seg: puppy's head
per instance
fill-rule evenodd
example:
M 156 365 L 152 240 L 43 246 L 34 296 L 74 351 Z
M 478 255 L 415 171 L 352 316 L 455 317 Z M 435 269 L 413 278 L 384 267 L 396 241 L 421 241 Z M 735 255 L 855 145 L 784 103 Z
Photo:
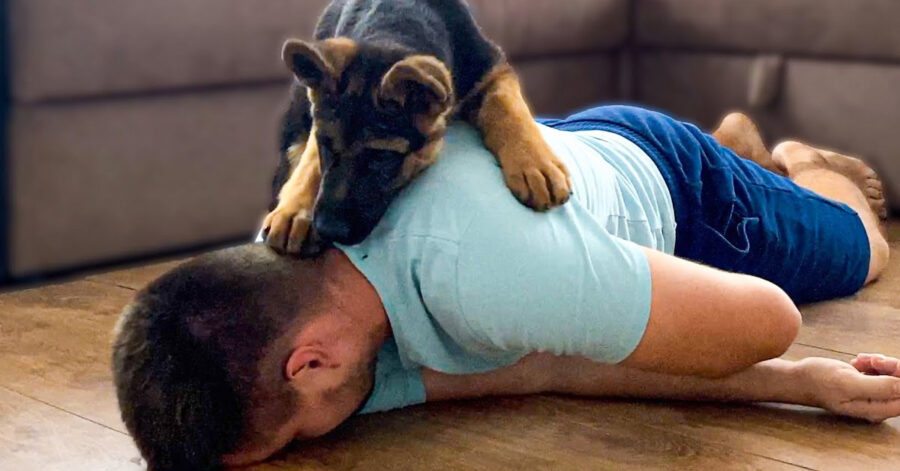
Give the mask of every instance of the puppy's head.
M 455 102 L 452 78 L 446 66 L 435 57 L 411 54 L 399 47 L 363 45 L 341 37 L 318 42 L 288 41 L 283 50 L 284 60 L 300 82 L 307 86 L 312 107 L 313 127 L 319 147 L 322 181 L 315 208 L 314 228 L 322 239 L 347 244 L 359 243 L 371 232 L 398 191 L 435 160 L 449 115 Z

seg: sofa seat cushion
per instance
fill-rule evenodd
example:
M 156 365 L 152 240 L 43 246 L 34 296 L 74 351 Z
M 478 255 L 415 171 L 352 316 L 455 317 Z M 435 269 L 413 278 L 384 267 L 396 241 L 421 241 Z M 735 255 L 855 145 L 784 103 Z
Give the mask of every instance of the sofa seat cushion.
M 900 2 L 892 0 L 640 0 L 636 3 L 636 40 L 640 45 L 720 51 L 775 52 L 799 55 L 888 60 L 900 60 L 900 28 L 896 26 L 900 13 Z
M 65 0 L 9 0 L 11 16 L 12 96 L 18 102 L 36 102 L 54 99 L 281 80 L 288 76 L 279 56 L 281 43 L 289 36 L 311 38 L 317 19 L 329 0 L 153 0 L 95 0 L 88 2 Z M 627 28 L 627 0 L 568 0 L 563 4 L 555 0 L 476 0 L 471 3 L 488 34 L 507 49 L 511 56 L 520 56 L 586 52 L 611 48 L 624 41 Z

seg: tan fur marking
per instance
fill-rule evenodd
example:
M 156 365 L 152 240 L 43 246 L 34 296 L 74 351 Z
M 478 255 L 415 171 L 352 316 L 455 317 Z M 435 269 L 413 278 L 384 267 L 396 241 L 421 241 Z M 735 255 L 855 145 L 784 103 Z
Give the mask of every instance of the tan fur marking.
M 334 78 L 339 78 L 351 61 L 355 58 L 358 53 L 358 46 L 356 42 L 348 38 L 340 37 L 327 39 L 321 42 L 321 47 L 322 53 L 330 67 Z
M 407 153 L 410 149 L 410 144 L 409 140 L 402 138 L 393 138 L 391 139 L 377 139 L 366 142 L 365 147 L 376 150 L 382 150 L 391 151 L 399 153 Z
M 323 81 L 314 85 L 333 90 L 338 80 L 346 68 L 358 53 L 358 46 L 353 40 L 346 38 L 333 38 L 318 42 L 309 42 L 292 39 L 285 42 L 282 52 L 283 60 L 291 70 L 295 70 L 295 56 L 301 55 L 316 64 L 316 68 L 324 75 Z
M 414 83 L 424 86 L 433 93 L 434 99 L 427 111 L 415 117 L 415 121 L 418 129 L 427 136 L 437 132 L 441 132 L 445 126 L 444 120 L 453 110 L 455 97 L 451 73 L 444 63 L 431 56 L 421 55 L 413 55 L 398 62 L 383 76 L 376 99 L 397 101 L 401 106 L 405 105 L 411 91 L 409 84 Z
M 310 136 L 298 161 L 289 178 L 280 191 L 278 205 L 265 219 L 263 226 L 267 232 L 266 243 L 276 250 L 298 255 L 309 230 L 312 218 L 315 201 L 321 181 L 320 161 L 316 136 L 316 129 L 314 125 Z M 299 149 L 299 145 L 291 147 Z
M 436 161 L 443 143 L 442 137 L 437 137 L 429 142 L 420 150 L 407 156 L 405 160 L 396 184 L 397 189 L 407 184 Z
M 290 168 L 292 169 L 296 168 L 301 159 L 307 145 L 307 142 L 303 142 L 301 143 L 297 143 L 289 147 L 286 152 L 286 156 L 290 164 Z
M 570 185 L 566 168 L 545 142 L 523 97 L 518 79 L 509 64 L 501 64 L 488 74 L 482 84 L 483 100 L 474 122 L 482 132 L 486 147 L 494 153 L 501 165 L 509 188 L 521 202 L 537 210 L 546 210 L 564 203 L 570 195 Z
M 443 105 L 451 99 L 453 94 L 453 86 L 451 74 L 446 66 L 440 61 L 432 56 L 420 55 L 416 55 L 407 57 L 393 65 L 383 78 L 380 85 L 383 98 L 394 100 L 404 105 L 409 91 L 405 85 L 409 83 L 417 83 L 424 86 L 434 93 L 437 99 L 436 105 Z
M 312 88 L 307 86 L 307 96 L 309 100 L 311 105 L 310 114 L 313 115 L 315 114 L 315 110 L 319 101 L 320 97 L 320 93 Z

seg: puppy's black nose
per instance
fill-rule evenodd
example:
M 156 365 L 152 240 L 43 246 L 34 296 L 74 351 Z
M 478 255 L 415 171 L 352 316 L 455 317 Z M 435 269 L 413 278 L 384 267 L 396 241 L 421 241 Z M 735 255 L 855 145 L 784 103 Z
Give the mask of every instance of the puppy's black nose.
M 331 241 L 344 244 L 350 243 L 351 229 L 350 225 L 347 221 L 328 213 L 317 214 L 314 220 L 315 229 L 322 238 Z

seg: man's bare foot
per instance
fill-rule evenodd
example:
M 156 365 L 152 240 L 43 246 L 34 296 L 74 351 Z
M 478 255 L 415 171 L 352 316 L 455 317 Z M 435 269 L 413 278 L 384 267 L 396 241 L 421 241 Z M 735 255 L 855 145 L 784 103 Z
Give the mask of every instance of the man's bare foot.
M 859 159 L 847 156 L 830 151 L 818 149 L 796 141 L 786 141 L 776 146 L 772 153 L 773 160 L 777 166 L 785 169 L 789 177 L 812 168 L 822 168 L 834 171 L 850 179 L 862 192 L 875 215 L 882 221 L 887 219 L 887 208 L 884 197 L 882 182 L 874 170 Z
M 874 170 L 866 164 L 860 159 L 840 154 L 826 149 L 817 149 L 819 152 L 832 167 L 840 169 L 841 173 L 853 178 L 855 182 L 863 191 L 876 215 L 882 220 L 887 220 L 887 206 L 885 200 L 882 182 Z
M 713 135 L 720 144 L 730 149 L 743 158 L 754 162 L 768 170 L 781 175 L 786 175 L 785 169 L 776 164 L 764 143 L 757 127 L 747 115 L 737 112 L 732 112 L 725 117 Z
M 850 361 L 851 365 L 861 372 L 868 375 L 884 375 L 900 377 L 900 360 L 893 357 L 889 357 L 879 354 L 859 354 L 856 358 Z

